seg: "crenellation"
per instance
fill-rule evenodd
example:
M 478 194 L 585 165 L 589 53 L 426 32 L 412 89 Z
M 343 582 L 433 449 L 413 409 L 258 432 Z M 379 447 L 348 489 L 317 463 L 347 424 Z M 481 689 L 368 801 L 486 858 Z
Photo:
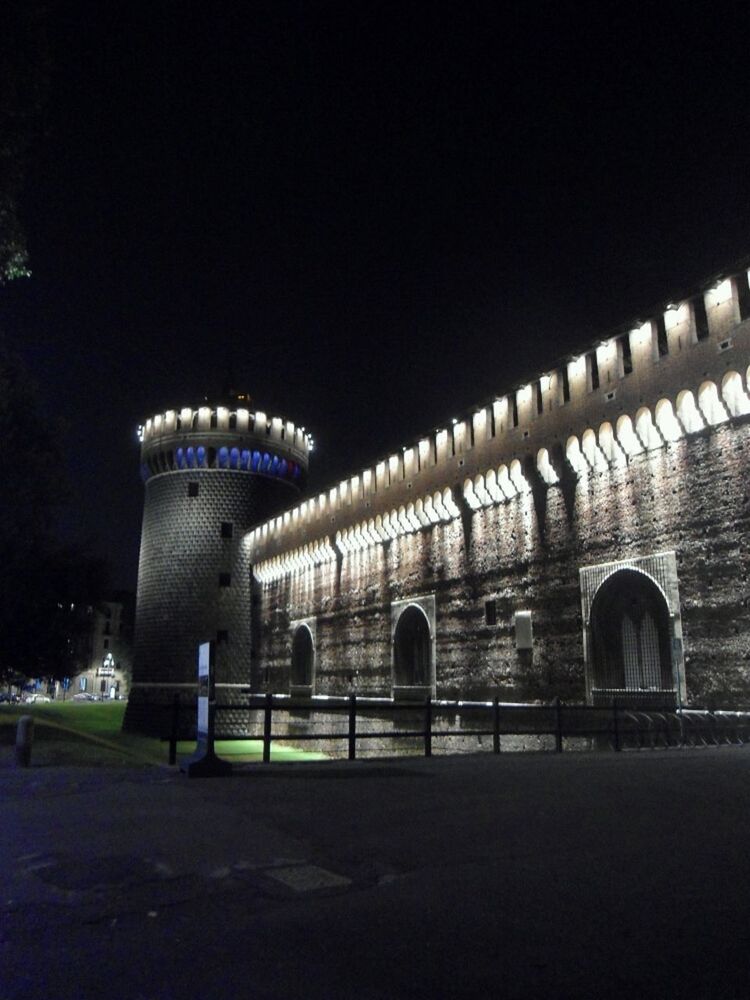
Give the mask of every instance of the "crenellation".
M 721 279 L 704 293 L 704 300 L 710 335 L 716 339 L 721 339 L 736 325 L 740 322 L 739 304 L 737 280 L 734 276 Z
M 536 410 L 534 404 L 532 385 L 530 383 L 520 387 L 515 393 L 516 408 L 517 416 L 517 427 L 526 428 L 532 423 L 536 416 Z
M 662 314 L 667 353 L 660 353 L 657 320 L 649 319 L 620 334 L 604 340 L 567 362 L 567 401 L 562 371 L 559 367 L 438 430 L 375 465 L 371 489 L 339 488 L 328 493 L 332 509 L 340 515 L 345 506 L 349 523 L 365 503 L 383 511 L 391 504 L 381 494 L 406 491 L 413 480 L 437 485 L 466 478 L 465 472 L 485 475 L 487 460 L 508 465 L 527 454 L 535 455 L 561 437 L 559 413 L 564 410 L 572 422 L 571 433 L 581 440 L 586 432 L 603 428 L 603 440 L 592 447 L 588 438 L 580 460 L 595 468 L 621 457 L 660 447 L 675 439 L 680 430 L 688 433 L 743 412 L 749 399 L 741 376 L 739 390 L 736 379 L 720 392 L 726 373 L 717 359 L 715 341 L 720 331 L 718 310 L 737 300 L 737 280 L 747 281 L 746 271 L 739 278 L 713 285 L 705 296 L 713 325 L 709 344 L 693 336 L 683 347 L 695 325 L 693 299 L 669 306 Z M 746 324 L 735 325 L 730 332 L 746 346 L 749 338 Z M 597 387 L 593 385 L 591 358 L 596 357 Z M 550 478 L 553 464 L 544 465 L 545 475 Z M 644 414 L 641 401 L 651 399 L 645 404 L 650 415 Z

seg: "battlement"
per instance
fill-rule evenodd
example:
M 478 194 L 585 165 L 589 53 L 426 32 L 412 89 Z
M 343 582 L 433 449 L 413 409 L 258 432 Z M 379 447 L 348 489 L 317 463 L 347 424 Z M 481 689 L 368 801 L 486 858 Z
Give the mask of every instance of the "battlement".
M 264 579 L 330 558 L 335 547 L 344 553 L 460 514 L 459 499 L 470 509 L 506 501 L 531 489 L 535 481 L 552 486 L 569 471 L 580 477 L 728 421 L 750 414 L 750 285 L 747 269 L 716 279 L 690 297 L 664 305 L 652 318 L 639 321 L 561 360 L 549 370 L 464 413 L 363 470 L 255 528 L 246 538 L 252 560 Z
M 138 429 L 141 446 L 141 470 L 144 480 L 158 474 L 193 469 L 223 469 L 267 475 L 288 480 L 299 486 L 304 482 L 313 445 L 312 436 L 292 422 L 276 416 L 270 417 L 261 411 L 252 412 L 245 407 L 213 406 L 204 405 L 194 408 L 171 409 L 150 418 Z

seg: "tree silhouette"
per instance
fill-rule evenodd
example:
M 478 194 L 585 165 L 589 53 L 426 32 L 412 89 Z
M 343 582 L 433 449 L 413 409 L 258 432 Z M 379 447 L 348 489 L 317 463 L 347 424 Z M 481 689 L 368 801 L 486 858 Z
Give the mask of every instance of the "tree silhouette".
M 0 27 L 0 285 L 20 276 L 29 276 L 26 234 L 21 219 L 20 202 L 30 155 L 35 140 L 42 128 L 43 111 L 47 100 L 50 63 L 47 36 L 47 13 L 44 5 L 34 0 L 5 0 Z
M 94 610 L 102 598 L 107 581 L 106 565 L 81 549 L 60 544 L 57 534 L 58 515 L 68 499 L 58 429 L 44 416 L 36 390 L 20 359 L 7 350 L 0 339 L 0 550 L 0 677 L 4 682 L 15 676 L 49 676 L 58 678 L 70 675 L 86 663 Z

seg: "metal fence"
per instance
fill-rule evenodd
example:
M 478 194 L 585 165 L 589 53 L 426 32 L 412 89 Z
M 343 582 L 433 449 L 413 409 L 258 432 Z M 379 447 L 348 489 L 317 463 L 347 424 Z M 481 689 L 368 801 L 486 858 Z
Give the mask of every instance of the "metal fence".
M 491 738 L 493 753 L 502 751 L 502 737 L 548 737 L 550 748 L 559 753 L 572 745 L 621 750 L 694 746 L 741 745 L 750 741 L 750 710 L 692 708 L 634 707 L 613 701 L 609 706 L 563 703 L 559 698 L 548 704 L 504 703 L 497 696 L 491 701 L 448 701 L 429 698 L 419 702 L 359 696 L 316 696 L 304 698 L 270 694 L 250 694 L 240 702 L 216 705 L 216 740 L 262 740 L 264 762 L 269 762 L 273 742 L 333 744 L 345 749 L 350 761 L 367 752 L 367 741 L 394 741 L 394 754 L 408 746 L 430 757 L 436 742 L 451 740 L 455 746 L 464 741 Z M 190 715 L 191 725 L 195 718 L 195 709 L 189 709 L 174 698 L 168 735 L 161 737 L 169 742 L 169 763 L 175 764 L 178 738 Z M 222 735 L 221 720 L 225 712 L 232 712 L 235 719 L 246 712 L 246 725 Z

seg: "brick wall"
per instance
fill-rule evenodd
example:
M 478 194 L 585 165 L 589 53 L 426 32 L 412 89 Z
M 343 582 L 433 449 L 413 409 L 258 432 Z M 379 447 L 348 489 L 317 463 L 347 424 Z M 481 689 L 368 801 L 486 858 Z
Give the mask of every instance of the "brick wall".
M 482 696 L 497 692 L 507 700 L 560 697 L 583 700 L 585 689 L 579 568 L 593 564 L 645 556 L 668 549 L 676 553 L 688 696 L 693 702 L 750 700 L 750 616 L 747 605 L 749 490 L 747 471 L 750 425 L 745 417 L 629 459 L 627 463 L 576 477 L 565 463 L 560 461 L 561 481 L 548 487 L 535 477 L 532 492 L 474 512 L 463 506 L 461 518 L 339 557 L 336 561 L 290 575 L 260 587 L 258 659 L 268 670 L 268 686 L 278 692 L 288 688 L 292 621 L 312 617 L 316 620 L 316 692 L 391 693 L 391 602 L 434 592 L 436 607 L 436 676 L 438 696 Z M 513 614 L 519 609 L 532 610 L 535 646 L 531 653 L 515 650 Z M 485 600 L 496 600 L 497 625 L 485 625 Z
M 194 696 L 198 643 L 217 638 L 217 680 L 219 684 L 250 684 L 251 636 L 249 565 L 242 535 L 250 526 L 291 501 L 296 496 L 287 484 L 241 472 L 218 470 L 192 470 L 158 475 L 146 482 L 137 596 L 133 683 L 125 722 L 126 728 L 156 731 L 164 728 L 159 707 L 169 705 L 176 692 L 188 701 Z M 232 524 L 232 537 L 222 537 L 222 522 Z M 198 496 L 189 496 L 189 484 L 197 484 Z M 221 584 L 221 574 L 229 574 L 229 587 Z

